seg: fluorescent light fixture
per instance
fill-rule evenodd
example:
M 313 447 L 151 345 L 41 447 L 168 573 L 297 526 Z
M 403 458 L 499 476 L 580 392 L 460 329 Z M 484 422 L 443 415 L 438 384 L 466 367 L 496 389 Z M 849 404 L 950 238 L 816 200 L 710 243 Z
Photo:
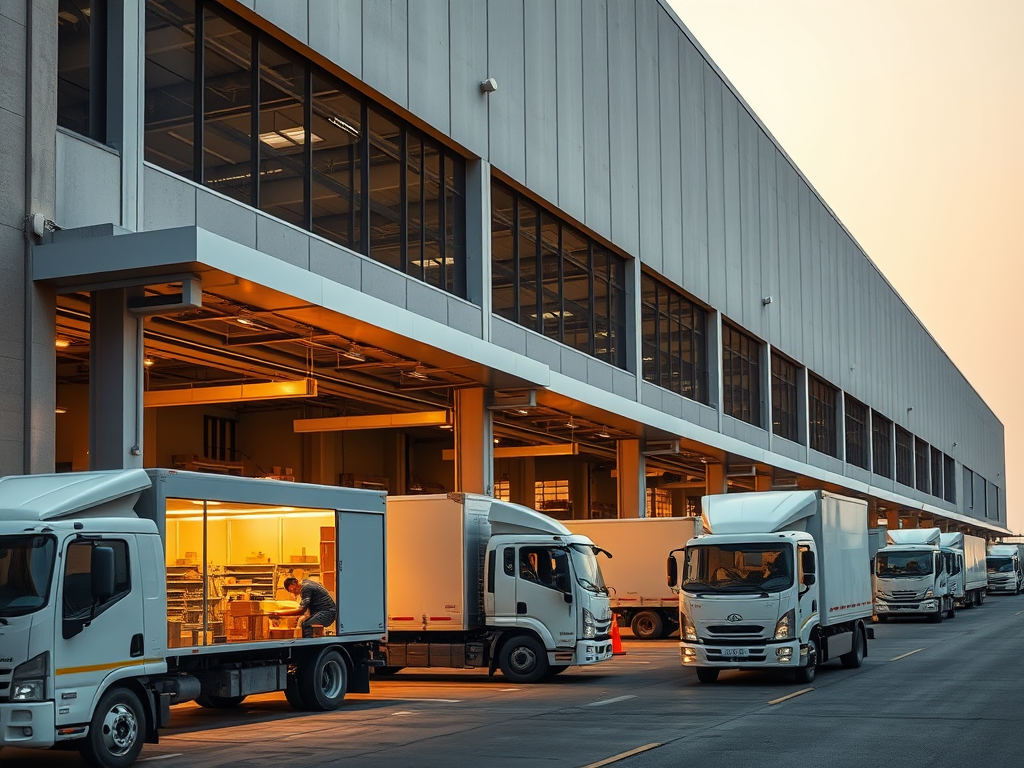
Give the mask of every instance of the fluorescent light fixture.
M 359 351 L 357 347 L 353 346 L 348 349 L 340 353 L 341 356 L 358 362 L 364 362 L 366 359 L 365 355 Z
M 293 420 L 293 430 L 297 433 L 364 430 L 371 429 L 406 428 L 450 425 L 450 412 L 446 410 L 357 416 L 304 419 Z
M 247 317 L 237 317 L 235 319 L 237 323 L 246 326 L 254 326 L 257 324 L 253 320 Z
M 146 357 L 143 362 L 144 366 L 149 367 L 153 366 L 155 364 L 155 360 L 153 359 L 154 358 Z
M 404 374 L 412 378 L 424 380 L 429 378 L 427 375 L 418 370 L 413 369 L 415 370 L 403 371 Z
M 248 383 L 220 386 L 181 388 L 147 391 L 144 395 L 144 407 L 156 407 L 266 400 L 288 398 L 315 398 L 318 392 L 317 381 L 311 377 L 297 380 L 257 383 Z
M 267 132 L 259 135 L 260 141 L 273 148 L 278 149 L 303 145 L 305 141 L 305 129 L 301 126 Z M 322 138 L 311 132 L 310 139 L 311 143 L 316 143 L 322 141 Z
M 496 447 L 492 450 L 494 459 L 575 455 L 579 455 L 579 444 L 573 443 L 569 444 L 558 444 L 527 446 Z M 455 449 L 444 449 L 442 453 L 442 459 L 448 461 L 455 460 Z
M 425 265 L 431 267 L 445 265 L 453 265 L 455 261 L 454 257 L 445 257 L 443 258 L 414 259 L 411 263 L 416 266 L 421 267 Z
M 349 123 L 338 116 L 333 116 L 327 119 L 329 123 L 347 132 L 356 137 L 360 135 L 359 129 Z
M 57 338 L 55 341 L 55 345 L 56 349 L 67 349 L 71 344 L 71 340 L 64 338 Z
M 608 439 L 612 436 L 609 433 L 605 432 L 600 432 L 595 435 L 600 438 Z
M 67 413 L 67 407 L 57 406 L 55 408 L 55 414 L 63 414 Z

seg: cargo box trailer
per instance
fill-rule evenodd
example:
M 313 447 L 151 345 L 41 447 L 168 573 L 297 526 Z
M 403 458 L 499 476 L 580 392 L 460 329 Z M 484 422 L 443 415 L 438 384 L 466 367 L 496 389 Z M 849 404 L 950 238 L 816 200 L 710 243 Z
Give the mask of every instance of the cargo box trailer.
M 681 661 L 684 666 L 694 668 L 701 683 L 715 682 L 721 669 L 792 669 L 798 682 L 811 683 L 819 665 L 838 657 L 846 667 L 859 667 L 867 651 L 868 627 L 872 609 L 866 502 L 821 491 L 794 491 L 713 495 L 702 497 L 704 534 L 689 541 L 683 550 L 669 553 L 669 583 L 680 590 Z
M 986 562 L 986 542 L 982 538 L 958 532 L 949 532 L 940 534 L 940 546 L 943 552 L 952 554 L 949 588 L 957 608 L 969 608 L 981 603 L 988 588 L 988 576 Z
M 573 534 L 559 522 L 529 508 L 474 493 L 393 497 L 387 499 L 388 566 L 387 673 L 404 667 L 485 668 L 492 674 L 498 668 L 511 682 L 532 683 L 576 665 L 592 665 L 612 658 L 609 602 L 594 544 L 587 537 Z
M 611 608 L 621 625 L 630 627 L 634 635 L 641 639 L 655 639 L 668 636 L 678 627 L 679 605 L 678 595 L 666 586 L 663 556 L 666 547 L 680 547 L 700 533 L 700 518 L 667 518 L 649 518 L 564 521 L 565 525 L 574 533 L 588 536 L 595 544 L 611 553 L 612 557 L 601 561 L 601 566 L 610 594 Z
M 134 469 L 0 478 L 0 628 L 3 662 L 0 666 L 0 746 L 48 748 L 60 742 L 78 748 L 91 765 L 109 768 L 131 765 L 145 742 L 156 742 L 171 705 L 192 700 L 211 708 L 235 707 L 249 694 L 283 690 L 294 708 L 324 711 L 338 708 L 347 692 L 369 692 L 369 667 L 380 662 L 379 646 L 385 634 L 384 496 L 381 492 L 175 471 Z M 338 606 L 335 615 L 320 611 L 313 626 L 274 626 L 269 614 L 297 606 L 283 581 L 293 578 L 324 586 Z

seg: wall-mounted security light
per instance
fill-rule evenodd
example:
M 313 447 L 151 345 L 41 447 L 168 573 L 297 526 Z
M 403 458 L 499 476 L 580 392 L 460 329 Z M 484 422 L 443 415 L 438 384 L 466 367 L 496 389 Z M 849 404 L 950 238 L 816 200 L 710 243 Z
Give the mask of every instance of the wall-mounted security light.
M 480 89 L 482 93 L 487 94 L 496 92 L 498 88 L 498 84 L 494 78 L 488 78 L 480 83 Z
M 773 300 L 772 296 L 767 296 L 762 299 L 762 304 L 763 306 L 767 306 L 771 304 Z

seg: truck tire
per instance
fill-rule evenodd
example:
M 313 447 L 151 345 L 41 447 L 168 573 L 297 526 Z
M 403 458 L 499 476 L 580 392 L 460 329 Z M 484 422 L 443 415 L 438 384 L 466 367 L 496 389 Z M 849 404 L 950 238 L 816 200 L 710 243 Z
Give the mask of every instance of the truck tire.
M 956 606 L 955 599 L 951 599 L 949 603 L 948 609 L 946 613 L 946 619 L 954 619 L 956 616 Z
M 703 684 L 712 684 L 717 682 L 720 670 L 716 668 L 697 667 L 695 670 L 698 681 Z
M 639 639 L 648 640 L 659 639 L 662 635 L 665 623 L 662 617 L 658 612 L 651 610 L 643 610 L 634 615 L 631 622 L 631 629 L 634 635 Z
M 931 623 L 941 623 L 943 619 L 943 614 L 944 610 L 940 603 L 939 609 L 934 612 L 927 615 L 927 620 Z
M 986 591 L 983 589 L 979 589 L 976 594 L 977 596 L 976 601 L 976 605 L 980 606 L 984 604 L 986 596 Z
M 528 684 L 537 682 L 547 675 L 549 667 L 546 651 L 539 641 L 528 635 L 517 635 L 508 639 L 503 645 L 499 654 L 499 666 L 504 676 L 513 683 Z
M 569 669 L 569 665 L 549 665 L 548 674 L 549 677 L 552 677 L 561 673 Z
M 840 661 L 845 668 L 857 668 L 861 667 L 864 657 L 864 640 L 863 631 L 859 625 L 854 630 L 853 648 L 846 654 L 840 655 Z
M 298 677 L 297 673 L 289 673 L 287 677 L 287 682 L 285 690 L 285 696 L 288 703 L 294 711 L 306 711 L 307 707 L 299 690 Z
M 246 695 L 233 696 L 229 697 L 206 695 L 200 695 L 195 700 L 198 705 L 204 708 L 221 710 L 237 708 L 245 699 Z
M 808 642 L 808 664 L 804 667 L 800 667 L 795 670 L 795 679 L 797 683 L 804 684 L 809 684 L 815 680 L 818 663 L 817 636 L 812 636 Z
M 300 697 L 308 711 L 332 711 L 341 706 L 347 691 L 348 673 L 346 662 L 340 653 L 333 648 L 326 648 L 318 654 L 310 658 L 298 668 L 297 680 Z
M 137 695 L 126 688 L 115 687 L 107 691 L 101 699 L 91 719 L 89 733 L 78 746 L 83 759 L 94 768 L 127 768 L 133 764 L 141 751 L 147 728 L 145 711 Z

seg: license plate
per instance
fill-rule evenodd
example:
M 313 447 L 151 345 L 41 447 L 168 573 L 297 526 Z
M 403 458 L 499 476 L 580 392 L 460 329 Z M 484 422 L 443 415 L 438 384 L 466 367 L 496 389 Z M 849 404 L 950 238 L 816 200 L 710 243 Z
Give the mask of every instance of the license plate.
M 722 651 L 722 655 L 727 658 L 746 658 L 749 654 L 747 648 L 724 648 Z

